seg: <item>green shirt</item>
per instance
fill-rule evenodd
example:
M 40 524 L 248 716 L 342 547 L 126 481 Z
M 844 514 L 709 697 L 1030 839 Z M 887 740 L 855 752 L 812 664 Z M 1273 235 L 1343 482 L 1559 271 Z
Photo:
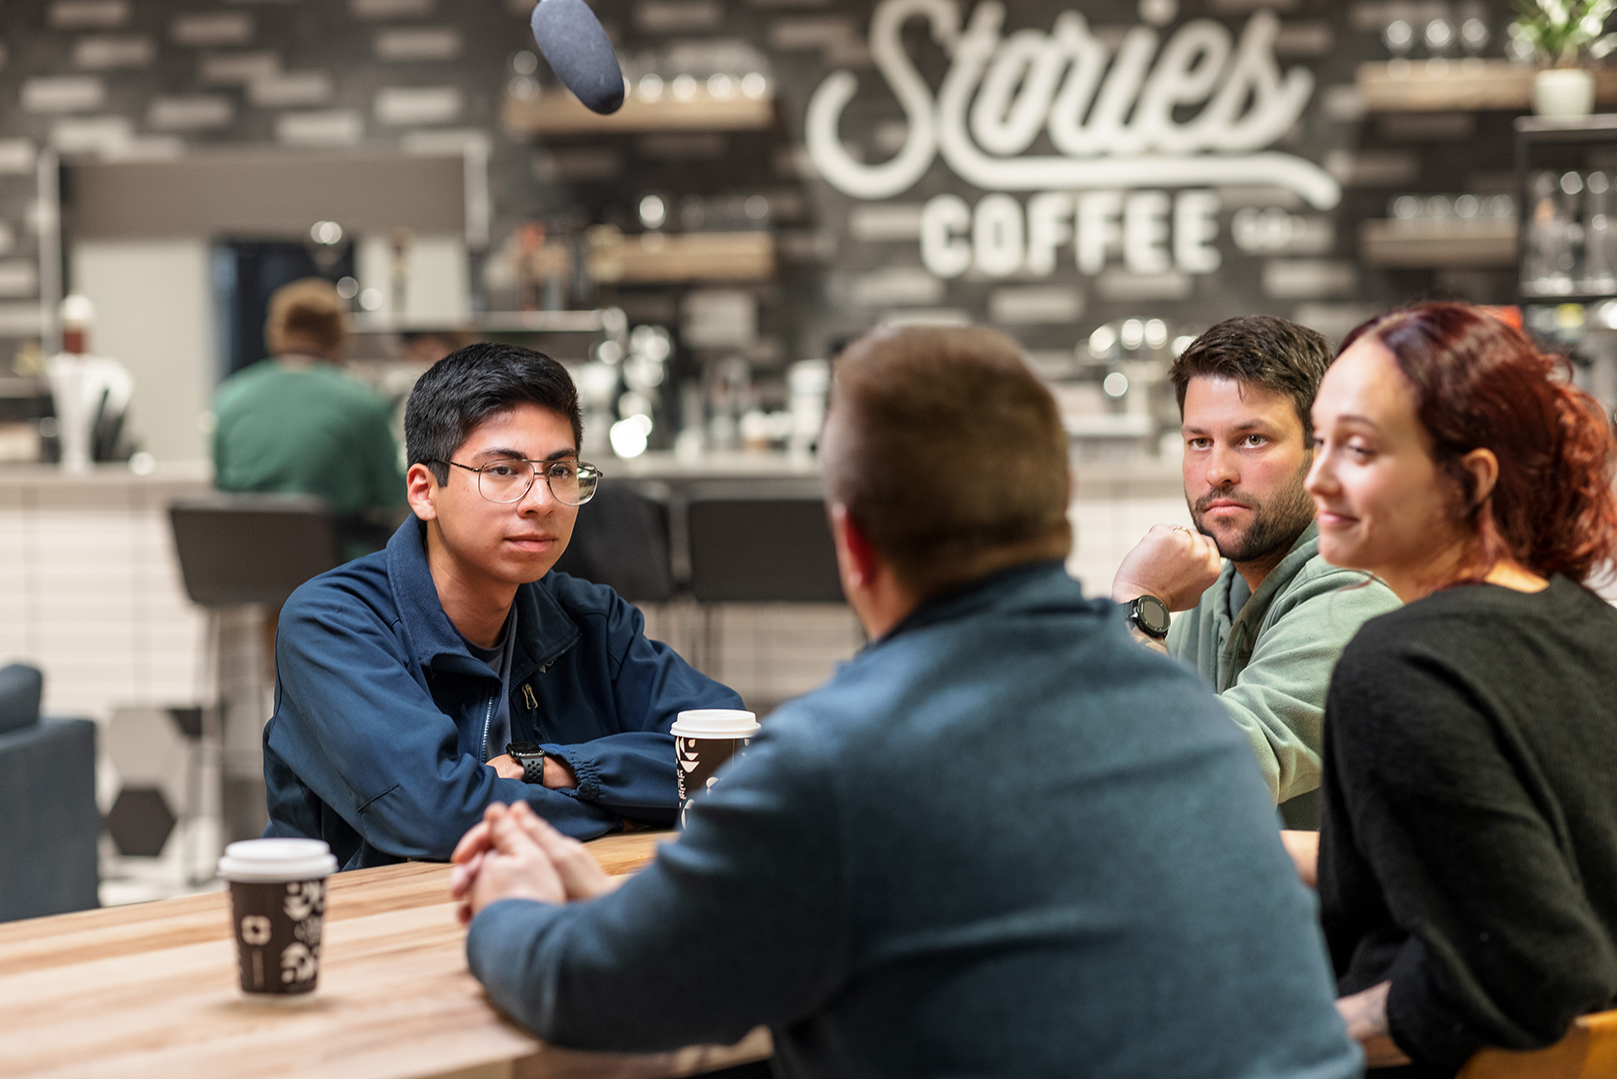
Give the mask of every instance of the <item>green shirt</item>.
M 1216 583 L 1204 593 L 1195 609 L 1173 617 L 1166 643 L 1170 653 L 1193 664 L 1214 689 L 1235 721 L 1247 734 L 1270 789 L 1289 827 L 1317 828 L 1324 703 L 1332 671 L 1343 648 L 1366 620 L 1400 606 L 1397 597 L 1383 583 L 1364 573 L 1333 566 L 1320 556 L 1317 524 L 1311 524 L 1253 594 L 1232 563 L 1226 561 Z
M 304 493 L 325 497 L 339 517 L 349 518 L 371 511 L 390 511 L 404 504 L 405 486 L 387 404 L 373 392 L 328 362 L 292 367 L 270 357 L 228 378 L 216 396 L 213 452 L 216 488 L 227 491 Z

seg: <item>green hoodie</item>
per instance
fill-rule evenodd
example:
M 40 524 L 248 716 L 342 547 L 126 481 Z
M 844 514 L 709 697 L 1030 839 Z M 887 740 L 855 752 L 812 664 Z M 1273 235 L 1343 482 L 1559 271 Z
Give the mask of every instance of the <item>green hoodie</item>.
M 1401 605 L 1386 585 L 1364 573 L 1332 566 L 1320 555 L 1317 524 L 1310 524 L 1254 594 L 1229 561 L 1194 609 L 1174 617 L 1166 642 L 1169 653 L 1194 665 L 1215 690 L 1234 720 L 1248 735 L 1261 768 L 1288 827 L 1317 829 L 1323 708 L 1331 673 L 1343 648 L 1365 621 Z

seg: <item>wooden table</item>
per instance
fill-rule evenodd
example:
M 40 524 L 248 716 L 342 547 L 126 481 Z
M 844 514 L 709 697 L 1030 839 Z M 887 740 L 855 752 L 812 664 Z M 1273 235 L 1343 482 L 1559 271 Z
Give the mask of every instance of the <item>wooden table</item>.
M 650 1056 L 591 1053 L 548 1046 L 497 1014 L 466 967 L 463 930 L 448 895 L 448 865 L 409 863 L 339 874 L 330 878 L 319 988 L 310 1000 L 289 1006 L 247 1002 L 239 991 L 227 892 L 0 924 L 0 1076 L 100 1079 L 291 1076 L 342 1079 L 546 1079 L 568 1077 L 615 1079 L 687 1075 L 765 1058 L 771 1051 L 767 1032 L 760 1028 L 734 1047 L 695 1047 Z M 667 833 L 642 833 L 601 838 L 589 847 L 609 874 L 631 873 L 648 862 Z

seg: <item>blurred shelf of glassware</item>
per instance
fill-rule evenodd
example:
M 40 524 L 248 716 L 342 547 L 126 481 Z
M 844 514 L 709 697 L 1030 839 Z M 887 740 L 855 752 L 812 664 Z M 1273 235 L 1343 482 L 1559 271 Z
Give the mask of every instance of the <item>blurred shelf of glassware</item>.
M 1361 220 L 1359 231 L 1361 260 L 1365 265 L 1384 268 L 1509 267 L 1516 265 L 1518 221 L 1515 197 L 1505 194 L 1467 194 L 1398 195 L 1389 201 L 1389 218 Z
M 1472 58 L 1453 60 L 1433 58 L 1429 59 L 1362 63 L 1357 69 L 1356 84 L 1366 109 L 1373 112 L 1403 112 L 1489 110 L 1520 111 L 1531 108 L 1533 79 L 1538 67 L 1508 60 Z M 1593 68 L 1597 105 L 1617 104 L 1617 68 Z

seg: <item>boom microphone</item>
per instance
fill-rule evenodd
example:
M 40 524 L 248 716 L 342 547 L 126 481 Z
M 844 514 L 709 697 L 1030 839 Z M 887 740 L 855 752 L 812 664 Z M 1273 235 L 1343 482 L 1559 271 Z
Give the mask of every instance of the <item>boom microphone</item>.
M 539 0 L 531 18 L 531 28 L 539 48 L 560 80 L 588 108 L 600 114 L 610 114 L 620 108 L 624 99 L 624 78 L 612 46 L 604 30 L 584 0 Z

